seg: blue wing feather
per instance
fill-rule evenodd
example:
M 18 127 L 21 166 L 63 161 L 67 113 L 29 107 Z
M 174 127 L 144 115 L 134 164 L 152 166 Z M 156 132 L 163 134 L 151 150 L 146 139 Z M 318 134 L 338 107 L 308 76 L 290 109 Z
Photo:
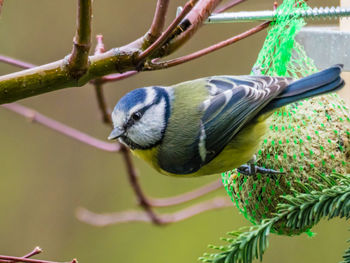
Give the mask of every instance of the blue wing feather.
M 223 149 L 241 129 L 244 125 L 255 117 L 261 109 L 265 106 L 282 91 L 287 86 L 291 79 L 283 78 L 274 78 L 263 76 L 250 76 L 234 77 L 224 76 L 209 80 L 210 83 L 215 83 L 217 90 L 222 92 L 206 101 L 202 105 L 203 114 L 202 121 L 206 135 L 205 146 L 207 154 L 205 159 L 202 164 L 203 165 L 209 162 L 219 154 Z M 233 88 L 227 90 L 228 84 L 229 82 Z

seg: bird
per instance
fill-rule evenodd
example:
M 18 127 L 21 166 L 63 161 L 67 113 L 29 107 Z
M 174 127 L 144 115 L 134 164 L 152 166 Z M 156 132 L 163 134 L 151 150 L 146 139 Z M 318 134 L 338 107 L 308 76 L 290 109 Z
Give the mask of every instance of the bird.
M 300 79 L 259 75 L 253 75 L 231 76 L 227 75 L 206 77 L 184 82 L 170 86 L 152 86 L 135 89 L 123 96 L 117 103 L 111 115 L 114 128 L 107 139 L 112 140 L 117 139 L 129 148 L 138 157 L 144 160 L 159 172 L 166 175 L 181 177 L 201 176 L 221 173 L 238 167 L 242 173 L 248 174 L 263 173 L 264 168 L 254 166 L 254 154 L 258 148 L 263 137 L 267 130 L 266 119 L 275 111 L 286 105 L 308 98 L 336 91 L 344 86 L 344 81 L 340 76 L 343 66 L 339 64 Z M 265 172 L 272 173 L 273 169 Z

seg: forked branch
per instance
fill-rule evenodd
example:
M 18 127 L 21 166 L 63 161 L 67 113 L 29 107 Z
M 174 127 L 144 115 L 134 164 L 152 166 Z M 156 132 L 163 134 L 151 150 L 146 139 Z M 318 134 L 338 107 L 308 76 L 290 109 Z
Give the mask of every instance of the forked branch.
M 201 0 L 192 8 L 193 4 L 199 0 L 190 0 L 186 5 L 182 15 L 174 20 L 168 28 L 155 42 L 151 43 L 144 37 L 125 46 L 112 49 L 102 54 L 98 54 L 89 57 L 89 62 L 88 67 L 85 71 L 84 66 L 86 63 L 86 56 L 89 44 L 88 37 L 90 31 L 85 26 L 91 22 L 89 14 L 91 6 L 91 2 L 86 0 L 79 0 L 80 6 L 78 13 L 78 32 L 75 39 L 77 44 L 73 49 L 73 53 L 68 60 L 64 59 L 30 69 L 6 75 L 0 77 L 0 104 L 12 102 L 17 100 L 60 89 L 77 86 L 81 86 L 92 80 L 117 72 L 122 73 L 130 71 L 140 71 L 144 70 L 143 63 L 146 58 L 150 56 L 159 58 L 171 53 L 186 42 L 198 29 L 216 6 L 220 3 L 220 0 Z M 182 23 L 180 18 L 187 13 L 189 14 L 184 19 L 190 23 L 185 27 L 180 26 L 180 30 L 172 30 Z M 74 72 L 79 74 L 72 74 Z
M 22 257 L 18 257 L 10 256 L 0 255 L 0 263 L 12 263 L 16 262 L 31 263 L 58 263 L 58 262 L 35 259 L 30 258 L 32 257 L 41 253 L 42 253 L 42 249 L 38 247 L 35 247 L 33 250 L 24 256 Z M 76 258 L 69 262 L 72 263 L 77 263 L 77 262 Z

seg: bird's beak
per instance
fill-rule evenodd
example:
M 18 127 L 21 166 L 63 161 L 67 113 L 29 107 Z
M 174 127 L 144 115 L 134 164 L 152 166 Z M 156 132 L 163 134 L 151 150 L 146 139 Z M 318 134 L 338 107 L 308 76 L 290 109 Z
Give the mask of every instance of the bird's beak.
M 126 131 L 117 127 L 115 128 L 114 128 L 108 137 L 108 140 L 113 140 L 118 138 L 124 134 L 125 132 Z

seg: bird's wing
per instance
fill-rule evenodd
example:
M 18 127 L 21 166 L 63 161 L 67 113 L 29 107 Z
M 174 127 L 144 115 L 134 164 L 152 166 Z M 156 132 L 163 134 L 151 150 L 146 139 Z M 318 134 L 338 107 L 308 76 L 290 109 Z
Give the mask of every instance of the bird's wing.
M 283 78 L 278 78 L 250 76 L 235 77 L 227 76 L 217 76 L 191 81 L 190 86 L 182 84 L 176 92 L 183 92 L 181 107 L 181 113 L 174 113 L 171 120 L 168 125 L 167 131 L 163 143 L 159 148 L 157 156 L 158 164 L 161 169 L 171 174 L 184 175 L 197 172 L 201 167 L 209 162 L 217 155 L 218 155 L 244 125 L 255 116 L 267 103 L 278 95 L 282 91 L 289 81 Z M 173 127 L 182 127 L 181 132 Z M 185 115 L 195 116 L 192 120 Z M 188 93 L 189 88 L 194 93 Z M 198 107 L 192 107 L 194 104 L 199 105 Z M 204 100 L 197 100 L 203 96 Z M 194 94 L 194 97 L 189 96 L 188 94 Z M 203 86 L 208 90 L 203 91 Z
M 291 78 L 286 78 L 262 76 L 244 76 L 238 77 L 221 76 L 208 78 L 208 82 L 207 86 L 212 96 L 201 104 L 200 108 L 203 112 L 203 116 L 201 120 L 201 126 L 200 143 L 199 150 L 201 154 L 203 165 L 209 162 L 216 157 L 248 121 L 252 120 L 266 104 L 279 95 L 291 81 Z

